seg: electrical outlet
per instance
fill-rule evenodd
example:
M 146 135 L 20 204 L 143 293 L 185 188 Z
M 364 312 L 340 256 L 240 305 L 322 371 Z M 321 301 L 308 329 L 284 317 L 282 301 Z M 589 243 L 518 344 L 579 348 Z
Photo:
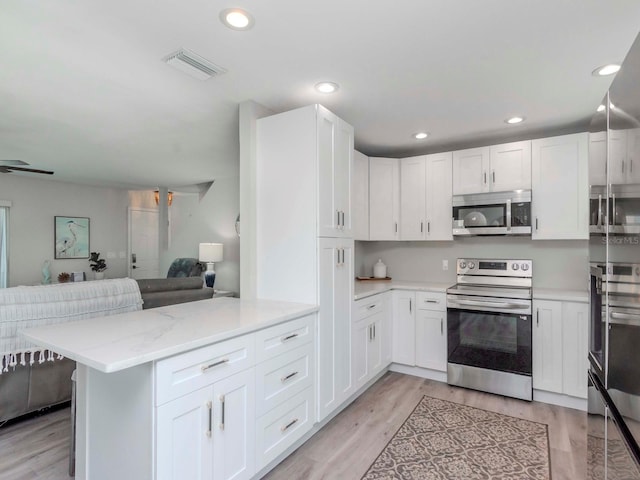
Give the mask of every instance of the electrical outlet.
M 447 271 L 448 269 L 448 260 L 442 260 L 442 269 L 443 271 Z

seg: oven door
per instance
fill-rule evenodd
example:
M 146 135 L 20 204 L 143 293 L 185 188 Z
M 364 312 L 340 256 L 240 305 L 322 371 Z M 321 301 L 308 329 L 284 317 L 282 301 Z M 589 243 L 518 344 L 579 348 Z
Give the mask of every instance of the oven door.
M 530 300 L 479 299 L 473 300 L 462 298 L 448 301 L 447 318 L 448 340 L 448 362 L 451 363 L 491 370 L 530 376 L 532 372 L 532 321 Z M 493 308 L 479 306 L 480 303 L 490 303 L 500 305 Z
M 606 313 L 603 308 L 602 268 L 598 266 L 592 265 L 590 269 L 590 311 L 589 334 L 589 352 L 588 356 L 591 367 L 594 373 L 602 384 L 606 386 L 605 364 L 607 341 Z

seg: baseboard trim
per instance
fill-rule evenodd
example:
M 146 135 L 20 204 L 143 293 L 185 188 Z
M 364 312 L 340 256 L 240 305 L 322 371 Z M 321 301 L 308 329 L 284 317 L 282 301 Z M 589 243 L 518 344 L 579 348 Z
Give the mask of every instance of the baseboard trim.
M 584 399 L 563 394 L 561 394 L 533 389 L 533 400 L 540 402 L 564 407 L 582 411 L 587 411 L 587 399 Z
M 389 370 L 395 372 L 414 376 L 418 377 L 437 381 L 447 383 L 447 373 L 420 367 L 405 365 L 396 363 L 392 363 L 389 368 Z

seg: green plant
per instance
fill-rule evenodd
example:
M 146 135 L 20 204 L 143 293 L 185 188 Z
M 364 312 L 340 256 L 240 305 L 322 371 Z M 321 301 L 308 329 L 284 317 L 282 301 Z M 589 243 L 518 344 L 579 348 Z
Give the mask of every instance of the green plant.
M 106 260 L 99 258 L 101 253 L 97 252 L 91 252 L 90 259 L 89 258 L 90 266 L 91 270 L 95 272 L 102 272 L 107 269 Z

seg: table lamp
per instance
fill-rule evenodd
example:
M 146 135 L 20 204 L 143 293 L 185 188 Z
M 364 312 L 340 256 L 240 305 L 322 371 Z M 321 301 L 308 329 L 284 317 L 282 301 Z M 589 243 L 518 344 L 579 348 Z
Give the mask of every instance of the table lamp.
M 219 243 L 199 243 L 199 262 L 205 262 L 207 267 L 206 271 L 204 272 L 204 276 L 206 287 L 213 288 L 215 280 L 216 274 L 214 270 L 214 262 L 219 262 L 223 260 L 223 244 Z

